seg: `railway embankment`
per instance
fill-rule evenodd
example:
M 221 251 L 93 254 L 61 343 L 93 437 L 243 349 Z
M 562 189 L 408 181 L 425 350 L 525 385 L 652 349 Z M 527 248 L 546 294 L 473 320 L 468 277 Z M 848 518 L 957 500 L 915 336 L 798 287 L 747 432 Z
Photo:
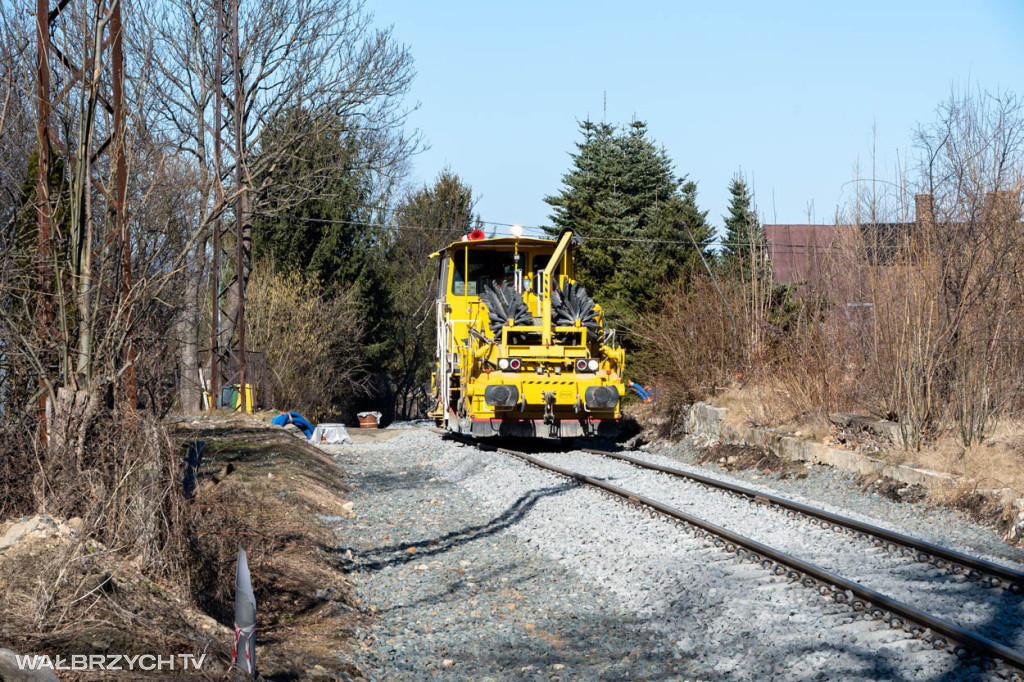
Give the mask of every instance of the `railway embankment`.
M 0 646 L 21 655 L 60 657 L 70 666 L 74 656 L 97 656 L 87 669 L 60 672 L 61 679 L 224 679 L 232 658 L 236 558 L 239 547 L 246 549 L 256 600 L 256 664 L 264 680 L 359 679 L 362 673 L 349 660 L 349 641 L 365 617 L 335 550 L 336 540 L 324 519 L 346 515 L 352 507 L 342 469 L 321 451 L 264 420 L 236 415 L 179 419 L 167 428 L 176 456 L 184 460 L 190 445 L 203 442 L 202 455 L 188 498 L 182 504 L 188 538 L 181 563 L 187 570 L 176 579 L 156 577 L 91 537 L 79 518 L 63 519 L 43 515 L 0 522 Z M 174 657 L 178 667 L 150 671 L 125 665 L 146 665 L 145 655 Z M 183 671 L 183 656 L 192 656 L 196 666 Z M 46 679 L 43 674 L 15 671 L 27 679 Z M 0 680 L 13 671 L 0 666 Z
M 906 486 L 918 486 L 931 494 L 933 499 L 951 501 L 953 506 L 971 514 L 975 519 L 994 526 L 1008 543 L 1019 545 L 1024 541 L 1024 500 L 1018 491 L 1008 488 L 987 488 L 974 481 L 961 476 L 893 462 L 882 452 L 867 453 L 813 441 L 799 435 L 774 429 L 734 424 L 726 419 L 727 409 L 699 401 L 688 408 L 685 420 L 685 432 L 699 444 L 708 445 L 722 444 L 764 448 L 776 456 L 789 461 L 825 465 L 856 474 L 867 479 L 885 479 Z M 900 438 L 898 425 L 880 420 L 869 420 L 849 415 L 832 415 L 832 422 L 838 428 L 871 433 L 879 439 L 898 447 Z

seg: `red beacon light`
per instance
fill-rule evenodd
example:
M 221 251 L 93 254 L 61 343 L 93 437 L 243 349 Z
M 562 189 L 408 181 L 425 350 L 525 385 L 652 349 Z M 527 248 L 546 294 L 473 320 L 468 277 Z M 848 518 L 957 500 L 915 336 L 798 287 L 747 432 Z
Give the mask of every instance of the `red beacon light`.
M 485 234 L 482 230 L 476 229 L 466 235 L 462 236 L 461 241 L 472 241 L 481 240 L 485 239 Z

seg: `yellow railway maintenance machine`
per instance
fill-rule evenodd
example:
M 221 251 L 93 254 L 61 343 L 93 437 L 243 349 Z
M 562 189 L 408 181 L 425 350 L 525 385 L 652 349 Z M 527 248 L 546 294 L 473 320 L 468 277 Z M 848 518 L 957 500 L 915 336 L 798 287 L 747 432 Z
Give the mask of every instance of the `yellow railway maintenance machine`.
M 604 329 L 601 310 L 574 279 L 573 252 L 580 246 L 572 230 L 564 230 L 557 240 L 521 237 L 522 229 L 514 226 L 513 237 L 485 238 L 478 230 L 431 256 L 439 259 L 439 284 L 437 302 L 437 364 L 432 379 L 435 410 L 430 414 L 441 428 L 476 437 L 505 436 L 547 438 L 614 437 L 618 432 L 623 385 L 624 350 L 617 346 L 614 330 Z

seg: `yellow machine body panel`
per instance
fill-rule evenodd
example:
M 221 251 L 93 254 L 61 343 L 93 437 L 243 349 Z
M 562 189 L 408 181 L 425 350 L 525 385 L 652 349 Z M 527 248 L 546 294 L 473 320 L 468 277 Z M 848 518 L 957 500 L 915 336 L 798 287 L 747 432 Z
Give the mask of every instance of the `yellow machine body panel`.
M 616 343 L 614 331 L 605 329 L 601 310 L 575 281 L 573 254 L 577 246 L 572 231 L 566 230 L 558 240 L 508 237 L 455 242 L 438 253 L 437 340 L 436 366 L 432 379 L 435 405 L 431 415 L 442 428 L 474 436 L 514 436 L 547 438 L 610 437 L 618 433 L 621 400 L 625 393 L 623 378 L 624 352 Z

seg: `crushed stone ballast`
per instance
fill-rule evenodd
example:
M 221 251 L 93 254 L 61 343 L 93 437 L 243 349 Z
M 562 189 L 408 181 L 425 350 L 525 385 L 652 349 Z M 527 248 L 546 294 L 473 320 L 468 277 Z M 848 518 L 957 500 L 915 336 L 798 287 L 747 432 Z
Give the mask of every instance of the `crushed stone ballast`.
M 584 448 L 579 451 L 626 462 L 641 468 L 659 472 L 719 489 L 759 504 L 768 504 L 818 521 L 822 527 L 849 534 L 864 540 L 872 540 L 875 545 L 891 551 L 899 551 L 922 562 L 926 562 L 955 574 L 963 574 L 990 587 L 1006 589 L 1013 594 L 1024 593 L 1024 572 L 916 538 L 768 493 L 700 474 L 643 460 L 624 453 Z
M 631 503 L 651 510 L 694 528 L 698 537 L 711 538 L 713 544 L 780 576 L 785 576 L 841 604 L 847 603 L 853 611 L 865 612 L 874 618 L 884 620 L 893 628 L 903 629 L 913 636 L 924 638 L 940 649 L 952 642 L 965 652 L 1003 661 L 1024 672 L 1024 653 L 872 589 L 816 565 L 636 492 L 611 484 L 604 480 L 553 464 L 533 455 L 447 433 L 449 438 L 480 449 L 498 452 L 518 458 L 536 467 L 601 490 Z

